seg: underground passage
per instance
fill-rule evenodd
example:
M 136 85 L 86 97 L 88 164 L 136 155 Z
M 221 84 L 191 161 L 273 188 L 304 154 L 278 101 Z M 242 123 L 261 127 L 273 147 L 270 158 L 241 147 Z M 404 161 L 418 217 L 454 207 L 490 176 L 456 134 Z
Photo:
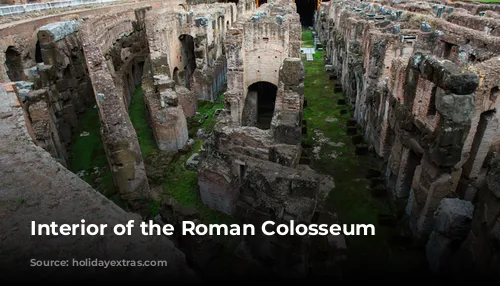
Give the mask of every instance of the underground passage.
M 191 86 L 192 76 L 196 67 L 196 62 L 194 50 L 194 40 L 192 36 L 184 34 L 178 37 L 181 42 L 181 64 L 183 72 L 184 72 L 182 77 L 185 85 L 189 89 Z
M 39 11 L 29 12 L 28 6 L 0 9 L 0 188 L 1 268 L 11 280 L 66 277 L 92 279 L 175 281 L 220 281 L 221 277 L 235 278 L 235 283 L 290 279 L 307 285 L 319 278 L 335 283 L 438 283 L 500 281 L 500 130 L 499 97 L 500 5 L 483 2 L 433 1 L 333 1 L 305 0 L 155 1 L 75 2 L 73 7 L 59 8 L 42 0 L 36 6 Z M 156 225 L 175 229 L 164 236 L 137 232 L 130 235 L 37 236 L 27 239 L 30 224 L 77 224 L 83 220 L 96 225 Z M 100 260 L 169 261 L 166 268 L 39 268 L 28 267 L 29 259 L 62 261 L 86 257 Z M 187 221 L 192 232 L 181 233 Z M 330 226 L 348 226 L 344 232 Z M 235 231 L 245 225 L 251 232 Z M 221 232 L 201 231 L 206 226 Z
M 257 117 L 256 126 L 261 129 L 269 129 L 270 127 L 271 121 L 274 114 L 276 98 L 277 87 L 275 85 L 268 82 L 258 82 L 249 86 L 247 96 L 256 98 L 257 113 Z

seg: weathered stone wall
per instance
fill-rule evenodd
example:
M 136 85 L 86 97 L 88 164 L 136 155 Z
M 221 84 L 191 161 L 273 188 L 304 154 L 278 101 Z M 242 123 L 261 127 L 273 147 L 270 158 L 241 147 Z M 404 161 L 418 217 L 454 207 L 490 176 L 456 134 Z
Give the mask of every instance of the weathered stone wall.
M 10 79 L 7 73 L 8 69 L 5 64 L 6 60 L 6 56 L 5 52 L 11 47 L 20 54 L 22 70 L 24 76 L 23 80 L 26 80 L 29 74 L 28 70 L 35 66 L 36 43 L 38 39 L 38 31 L 40 27 L 53 23 L 81 19 L 90 16 L 102 16 L 111 13 L 143 7 L 148 5 L 156 9 L 167 6 L 174 6 L 184 1 L 170 0 L 153 0 L 146 2 L 133 2 L 123 0 L 122 4 L 116 6 L 81 9 L 77 11 L 65 11 L 61 13 L 45 15 L 43 14 L 36 14 L 30 18 L 24 19 L 15 19 L 10 23 L 0 24 L 0 35 L 3 39 L 0 43 L 0 82 L 6 82 L 15 81 L 15 79 Z
M 223 42 L 227 31 L 236 17 L 236 7 L 233 3 L 221 4 L 215 6 L 197 5 L 195 9 L 187 11 L 181 7 L 169 8 L 148 13 L 147 20 L 147 29 L 150 33 L 148 39 L 151 52 L 151 62 L 154 76 L 167 76 L 177 84 L 190 88 L 194 93 L 197 99 L 213 101 L 218 94 L 224 89 L 225 85 L 226 62 L 223 47 Z
M 225 97 L 227 109 L 231 111 L 232 120 L 237 124 L 241 124 L 249 86 L 257 82 L 268 82 L 278 87 L 281 66 L 285 58 L 300 57 L 300 49 L 301 29 L 298 15 L 295 10 L 295 6 L 276 2 L 261 5 L 254 14 L 249 14 L 232 28 L 226 38 L 225 49 L 227 54 L 228 76 L 228 90 Z
M 497 27 L 496 19 L 477 14 L 483 9 L 481 5 L 471 4 L 475 9 L 459 10 L 460 5 L 442 7 L 423 2 L 399 1 L 388 7 L 377 3 L 361 3 L 353 1 L 339 1 L 325 4 L 317 15 L 316 30 L 320 40 L 326 48 L 326 61 L 333 73 L 353 110 L 352 114 L 365 138 L 375 152 L 386 164 L 386 183 L 389 194 L 401 205 L 401 211 L 413 233 L 423 244 L 427 243 L 429 261 L 433 269 L 437 271 L 443 268 L 443 259 L 457 251 L 467 235 L 469 225 L 461 223 L 466 233 L 458 237 L 447 237 L 438 224 L 443 219 L 437 210 L 448 198 L 454 197 L 473 202 L 485 200 L 478 191 L 488 170 L 485 164 L 492 147 L 497 145 L 498 118 L 493 110 L 497 104 L 498 84 L 500 77 L 497 72 L 500 40 L 489 27 Z M 490 228 L 482 230 L 482 236 L 492 232 Z M 442 212 L 449 214 L 454 212 L 451 207 Z M 475 211 L 474 220 L 479 218 Z M 480 207 L 479 203 L 470 209 Z M 495 244 L 483 243 L 489 247 Z M 451 242 L 452 250 L 448 251 Z
M 18 83 L 18 91 L 23 102 L 31 125 L 34 129 L 37 142 L 65 165 L 70 156 L 67 149 L 71 142 L 74 131 L 78 124 L 79 116 L 95 102 L 92 88 L 80 40 L 77 36 L 79 21 L 68 21 L 50 24 L 40 28 L 36 50 L 36 62 L 42 61 L 32 70 L 32 90 L 28 94 L 27 82 Z M 43 112 L 45 120 L 36 119 Z M 50 126 L 50 130 L 45 129 Z
M 131 205 L 132 209 L 146 211 L 149 204 L 149 186 L 136 133 L 128 114 L 128 110 L 124 96 L 126 88 L 121 81 L 121 76 L 115 76 L 112 64 L 106 61 L 105 55 L 110 52 L 114 42 L 120 39 L 122 35 L 130 35 L 134 30 L 133 22 L 140 20 L 139 16 L 146 11 L 143 10 L 121 12 L 107 17 L 97 17 L 86 20 L 80 27 L 80 36 L 85 43 L 84 50 L 101 120 L 101 135 L 115 183 L 123 199 Z
M 126 200 L 137 207 L 148 204 L 148 185 L 135 132 L 128 116 L 128 107 L 136 86 L 143 83 L 150 122 L 160 150 L 175 152 L 185 147 L 188 137 L 186 117 L 193 116 L 197 110 L 196 99 L 212 100 L 225 89 L 226 62 L 222 43 L 229 27 L 238 18 L 236 6 L 230 3 L 211 6 L 201 3 L 192 7 L 183 5 L 181 1 L 152 1 L 141 5 L 128 3 L 114 9 L 105 8 L 90 16 L 90 11 L 83 11 L 67 17 L 68 21 L 54 22 L 41 29 L 36 26 L 65 18 L 54 16 L 0 29 L 6 40 L 0 46 L 7 52 L 0 55 L 0 59 L 7 59 L 0 69 L 6 81 L 23 81 L 18 84 L 21 96 L 32 100 L 25 105 L 32 132 L 38 143 L 64 164 L 68 158 L 66 147 L 71 141 L 72 128 L 77 125 L 77 115 L 84 110 L 84 104 L 97 101 L 103 133 L 102 137 L 116 184 Z M 40 30 L 38 45 L 36 32 L 32 35 L 24 29 Z M 164 33 L 157 33 L 157 29 L 164 29 Z M 113 94 L 106 96 L 107 91 Z
M 81 260 L 90 258 L 108 260 L 166 260 L 169 267 L 139 267 L 115 268 L 116 280 L 133 278 L 145 274 L 152 279 L 179 280 L 188 281 L 195 278 L 193 271 L 187 266 L 183 253 L 179 251 L 166 236 L 143 236 L 138 229 L 130 235 L 118 236 L 113 234 L 112 227 L 119 223 L 125 224 L 129 220 L 134 220 L 136 227 L 141 221 L 140 217 L 122 210 L 112 202 L 94 190 L 85 182 L 65 168 L 43 149 L 35 145 L 27 130 L 21 105 L 17 99 L 12 86 L 0 86 L 0 152 L 2 156 L 0 163 L 1 196 L 0 201 L 0 226 L 2 230 L 2 238 L 0 246 L 5 257 L 0 264 L 3 270 L 2 279 L 15 281 L 47 279 L 101 279 L 106 277 L 105 268 L 85 267 L 42 267 L 31 267 L 29 263 L 30 259 L 53 260 Z M 31 222 L 48 224 L 52 223 L 78 223 L 83 219 L 88 223 L 109 225 L 104 236 L 77 235 L 64 237 L 47 235 L 39 236 L 31 236 Z M 101 247 L 88 247 L 98 243 Z
M 322 212 L 325 198 L 334 187 L 333 178 L 315 173 L 310 167 L 300 165 L 302 129 L 302 115 L 304 104 L 304 69 L 300 56 L 300 22 L 293 3 L 274 1 L 263 5 L 254 12 L 245 14 L 238 22 L 233 24 L 226 36 L 225 48 L 228 64 L 228 89 L 225 108 L 218 117 L 214 131 L 204 144 L 198 163 L 198 184 L 202 201 L 208 207 L 235 216 L 239 221 L 259 224 L 267 220 L 272 220 L 278 223 L 292 221 L 310 223 Z M 326 244 L 326 239 L 312 246 L 309 238 L 285 237 L 270 237 L 259 234 L 254 237 L 245 238 L 245 245 L 257 260 L 271 263 L 279 275 L 304 277 L 309 271 L 309 256 L 313 247 Z M 264 81 L 276 87 L 276 99 L 269 129 L 262 129 L 248 122 L 255 122 L 258 98 L 255 93 L 246 95 L 249 85 Z M 333 221 L 333 217 L 325 213 L 326 221 Z

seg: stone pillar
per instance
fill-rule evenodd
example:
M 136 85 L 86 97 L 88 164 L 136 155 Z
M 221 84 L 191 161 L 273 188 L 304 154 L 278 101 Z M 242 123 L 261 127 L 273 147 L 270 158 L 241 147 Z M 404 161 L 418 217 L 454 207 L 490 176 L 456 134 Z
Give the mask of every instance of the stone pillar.
M 302 61 L 298 58 L 286 58 L 280 68 L 279 83 L 276 100 L 276 109 L 271 124 L 271 129 L 274 137 L 277 142 L 295 145 L 301 143 L 302 131 L 302 121 L 304 86 L 304 79 L 305 73 Z
M 410 199 L 412 205 L 407 208 L 410 212 L 410 221 L 414 221 L 412 226 L 415 236 L 425 241 L 432 230 L 433 224 L 433 215 L 441 200 L 456 190 L 457 185 L 462 172 L 461 164 L 463 143 L 470 128 L 471 119 L 475 108 L 473 94 L 479 83 L 477 75 L 469 71 L 463 70 L 448 61 L 439 61 L 431 57 L 417 53 L 410 58 L 406 82 L 405 103 L 413 110 L 413 100 L 417 100 L 415 96 L 418 82 L 414 78 L 421 78 L 431 81 L 443 91 L 436 94 L 435 106 L 439 116 L 439 120 L 433 133 L 435 137 L 428 149 L 424 153 L 422 163 L 415 173 L 412 188 L 414 197 Z
M 473 142 L 472 149 L 470 154 L 469 159 L 463 167 L 465 171 L 464 174 L 469 178 L 476 178 L 479 174 L 480 170 L 487 155 L 489 151 L 494 138 L 497 134 L 499 126 L 499 120 L 496 116 L 494 112 L 484 112 L 480 117 L 477 129 Z

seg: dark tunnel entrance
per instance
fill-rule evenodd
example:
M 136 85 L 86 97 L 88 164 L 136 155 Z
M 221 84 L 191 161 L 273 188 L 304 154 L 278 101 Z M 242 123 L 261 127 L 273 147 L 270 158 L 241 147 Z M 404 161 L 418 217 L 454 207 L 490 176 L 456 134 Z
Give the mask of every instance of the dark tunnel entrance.
M 35 62 L 38 63 L 43 63 L 43 59 L 42 52 L 41 48 L 40 43 L 41 42 L 37 41 L 35 49 Z
M 277 86 L 268 82 L 256 82 L 248 87 L 248 92 L 244 109 L 244 125 L 257 127 L 257 128 L 266 130 L 270 128 L 272 118 L 274 113 L 277 90 Z
M 317 0 L 297 0 L 296 2 L 297 12 L 300 16 L 300 19 L 302 26 L 307 27 L 313 26 L 314 24 L 314 15 L 316 10 L 317 4 Z
M 23 80 L 24 71 L 23 70 L 23 66 L 22 62 L 21 55 L 13 46 L 9 46 L 6 51 L 5 54 L 5 62 L 7 69 L 7 74 L 10 80 L 14 82 L 15 81 L 19 81 Z
M 183 72 L 182 80 L 183 82 L 179 84 L 183 85 L 190 90 L 191 86 L 192 76 L 196 67 L 196 61 L 194 49 L 194 38 L 190 35 L 184 34 L 179 37 L 179 39 L 181 42 L 181 60 Z

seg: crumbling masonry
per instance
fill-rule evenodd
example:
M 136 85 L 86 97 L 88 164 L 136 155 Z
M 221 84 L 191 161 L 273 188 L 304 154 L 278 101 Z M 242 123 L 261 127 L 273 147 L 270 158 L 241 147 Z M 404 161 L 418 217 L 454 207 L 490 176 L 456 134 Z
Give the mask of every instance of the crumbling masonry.
M 225 94 L 225 108 L 219 116 L 213 134 L 203 147 L 198 168 L 198 181 L 202 201 L 209 207 L 258 225 L 268 220 L 283 222 L 292 220 L 311 224 L 314 215 L 322 212 L 322 203 L 334 186 L 333 178 L 317 174 L 306 165 L 300 165 L 302 129 L 302 115 L 304 103 L 304 70 L 300 55 L 301 26 L 294 5 L 282 0 L 262 5 L 255 12 L 246 14 L 233 24 L 226 35 L 225 47 L 227 62 L 227 90 Z M 286 243 L 283 238 L 258 236 L 244 238 L 257 257 L 273 261 L 275 265 L 287 265 L 279 270 L 288 275 L 305 275 L 308 271 L 307 255 L 309 242 L 299 237 L 290 237 Z M 295 269 L 293 274 L 288 269 Z
M 132 94 L 137 86 L 142 85 L 150 124 L 158 147 L 161 151 L 174 153 L 186 146 L 188 139 L 186 118 L 193 116 L 197 110 L 196 100 L 214 100 L 226 87 L 226 58 L 223 44 L 229 27 L 248 9 L 253 9 L 253 2 L 219 3 L 212 1 L 150 1 L 138 2 L 121 1 L 117 3 L 58 13 L 38 12 L 44 17 L 26 16 L 28 20 L 16 22 L 16 17 L 2 19 L 0 48 L 0 75 L 2 103 L 2 155 L 1 164 L 2 198 L 2 213 L 7 216 L 1 229 L 8 230 L 22 228 L 23 232 L 9 232 L 3 237 L 2 249 L 7 252 L 23 248 L 16 243 L 24 240 L 17 236 L 29 237 L 29 219 L 49 223 L 58 216 L 75 215 L 74 223 L 83 218 L 103 220 L 107 223 L 118 222 L 118 217 L 140 219 L 127 214 L 117 207 L 103 207 L 106 203 L 113 204 L 75 175 L 66 169 L 69 157 L 68 148 L 83 113 L 90 108 L 97 108 L 100 117 L 101 135 L 113 179 L 121 197 L 132 211 L 145 216 L 150 210 L 151 193 L 137 136 L 128 113 Z M 130 245 L 130 251 L 142 252 L 147 259 L 164 258 L 177 265 L 159 276 L 174 277 L 193 274 L 184 261 L 184 255 L 165 237 L 150 239 L 134 236 L 115 242 L 115 238 L 108 238 L 112 243 L 105 249 L 98 248 L 95 257 L 111 257 L 121 245 Z M 3 208 L 20 199 L 28 200 L 26 216 L 16 212 L 17 207 Z M 43 256 L 56 251 L 45 247 L 38 253 Z M 40 249 L 38 244 L 51 245 L 47 238 L 31 245 Z M 62 204 L 73 208 L 57 212 L 53 209 Z M 31 176 L 26 173 L 41 174 L 47 170 L 47 177 Z M 155 251 L 136 249 L 149 244 Z M 15 270 L 22 257 L 17 257 L 15 263 L 10 264 Z M 74 247 L 84 246 L 86 239 Z M 17 170 L 13 176 L 7 169 Z M 25 174 L 26 178 L 18 178 L 18 174 Z M 47 152 L 54 159 L 47 159 Z
M 497 146 L 499 142 L 499 121 L 497 112 L 500 77 L 499 5 L 454 2 L 443 5 L 427 2 L 403 1 L 381 2 L 331 1 L 323 3 L 316 16 L 315 29 L 321 43 L 326 49 L 327 67 L 339 81 L 343 92 L 366 142 L 372 146 L 373 152 L 386 163 L 385 178 L 389 194 L 401 206 L 403 217 L 415 238 L 426 247 L 430 268 L 435 271 L 457 271 L 459 277 L 473 273 L 498 275 L 500 268 L 500 231 L 500 206 Z
M 281 222 L 292 220 L 307 223 L 315 221 L 334 222 L 334 216 L 323 211 L 323 201 L 334 186 L 333 178 L 317 174 L 306 165 L 300 165 L 304 84 L 304 70 L 300 57 L 301 28 L 295 4 L 284 1 L 268 3 L 256 9 L 254 1 L 240 1 L 236 3 L 218 3 L 214 1 L 126 1 L 74 11 L 69 10 L 58 14 L 43 10 L 44 18 L 26 14 L 27 20 L 0 25 L 0 63 L 1 94 L 7 104 L 1 114 L 4 152 L 10 153 L 9 144 L 27 151 L 19 162 L 13 158 L 1 159 L 2 165 L 14 170 L 16 164 L 29 163 L 40 156 L 44 158 L 36 167 L 45 170 L 58 170 L 50 183 L 37 177 L 31 182 L 2 177 L 2 183 L 9 184 L 9 199 L 14 200 L 17 189 L 33 188 L 37 184 L 37 192 L 58 202 L 77 199 L 79 203 L 71 212 L 78 216 L 91 211 L 98 219 L 121 214 L 118 208 L 96 207 L 94 201 L 110 202 L 73 174 L 67 171 L 73 134 L 87 109 L 96 108 L 100 119 L 101 138 L 112 175 L 120 196 L 131 211 L 146 216 L 150 210 L 152 194 L 136 132 L 128 114 L 134 90 L 141 85 L 149 123 L 159 150 L 170 154 L 185 149 L 189 141 L 187 119 L 197 114 L 197 100 L 215 101 L 220 93 L 225 92 L 225 109 L 220 112 L 215 129 L 202 150 L 198 167 L 198 178 L 200 197 L 206 206 L 246 221 L 258 223 L 271 219 Z M 255 258 L 274 262 L 277 271 L 285 275 L 307 275 L 310 241 L 299 237 L 271 238 L 249 237 L 244 243 Z M 177 261 L 179 275 L 190 272 L 178 250 L 165 238 L 149 242 L 157 250 L 165 250 L 170 263 Z M 35 208 L 30 214 L 40 221 L 53 219 L 49 213 Z M 10 215 L 9 224 L 22 224 L 27 218 L 12 211 Z M 3 248 L 9 250 L 16 246 L 16 233 L 10 233 Z M 8 132 L 15 122 L 27 135 L 18 143 L 20 131 Z M 38 207 L 53 208 L 59 204 L 48 200 Z M 73 190 L 84 193 L 85 198 L 74 197 Z M 22 195 L 32 200 L 37 197 L 36 192 Z M 152 258 L 160 254 L 146 252 Z M 328 243 L 328 238 L 323 238 L 322 244 Z M 73 183 L 62 183 L 66 179 Z
M 148 4 L 132 3 L 123 7 L 100 9 L 106 16 L 94 15 L 84 12 L 80 15 L 71 15 L 65 18 L 61 15 L 44 18 L 2 29 L 2 35 L 5 39 L 1 44 L 4 51 L 0 57 L 5 64 L 0 66 L 1 79 L 5 82 L 14 82 L 27 117 L 28 129 L 36 143 L 50 153 L 65 166 L 68 159 L 67 147 L 71 142 L 72 131 L 78 125 L 79 115 L 94 102 L 100 113 L 102 138 L 115 182 L 123 199 L 134 209 L 142 209 L 147 207 L 150 192 L 143 161 L 135 131 L 130 121 L 128 110 L 134 88 L 142 83 L 151 126 L 159 149 L 166 152 L 176 152 L 184 147 L 189 139 L 186 119 L 196 114 L 196 100 L 212 100 L 226 88 L 226 62 L 223 47 L 226 31 L 241 13 L 247 8 L 245 4 L 198 4 L 187 10 L 185 4 L 176 6 L 169 2 L 154 1 Z M 26 27 L 36 27 L 33 32 Z

